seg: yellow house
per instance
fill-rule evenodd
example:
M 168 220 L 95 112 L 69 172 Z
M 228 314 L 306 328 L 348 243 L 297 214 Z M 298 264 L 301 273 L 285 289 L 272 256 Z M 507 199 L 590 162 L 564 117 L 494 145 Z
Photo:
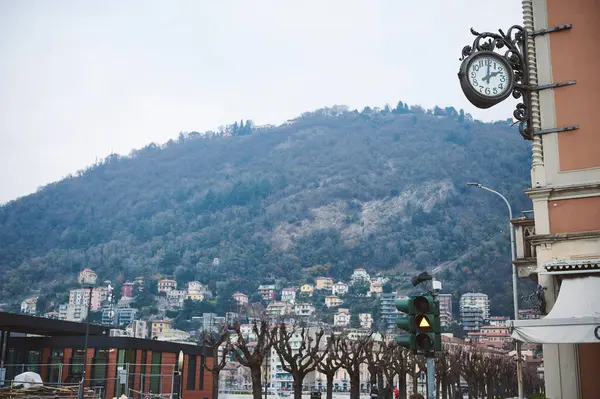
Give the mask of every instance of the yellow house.
M 308 296 L 312 296 L 314 292 L 314 288 L 313 285 L 309 284 L 305 284 L 300 287 L 300 291 L 301 295 Z
M 158 335 L 163 335 L 169 331 L 171 330 L 172 322 L 169 320 L 159 320 L 157 321 L 152 321 L 151 324 L 151 337 L 160 336 Z
M 331 290 L 333 286 L 333 278 L 329 277 L 317 277 L 315 280 L 317 290 Z
M 199 292 L 188 292 L 185 296 L 186 301 L 187 299 L 195 301 L 203 301 L 204 299 L 204 294 L 203 294 Z

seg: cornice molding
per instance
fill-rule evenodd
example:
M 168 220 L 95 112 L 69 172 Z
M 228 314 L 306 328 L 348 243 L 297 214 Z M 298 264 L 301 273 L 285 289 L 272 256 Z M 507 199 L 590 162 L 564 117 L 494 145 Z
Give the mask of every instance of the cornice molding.
M 594 231 L 584 232 L 566 233 L 554 234 L 536 235 L 528 237 L 528 239 L 533 245 L 550 244 L 562 241 L 580 240 L 591 239 L 600 239 L 600 230 L 596 230 Z
M 600 182 L 595 182 L 593 183 L 589 183 L 569 185 L 550 186 L 535 188 L 531 188 L 524 191 L 532 200 L 548 200 L 552 195 L 553 199 L 570 198 L 574 198 L 594 196 L 600 196 Z

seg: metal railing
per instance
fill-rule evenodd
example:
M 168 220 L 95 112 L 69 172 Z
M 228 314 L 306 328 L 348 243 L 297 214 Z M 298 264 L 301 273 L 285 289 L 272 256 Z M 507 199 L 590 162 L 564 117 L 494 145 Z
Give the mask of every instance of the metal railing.
M 127 363 L 110 363 L 97 361 L 86 366 L 91 369 L 93 373 L 86 373 L 86 379 L 82 380 L 83 363 L 27 363 L 5 364 L 0 365 L 0 388 L 18 389 L 23 384 L 14 380 L 16 376 L 28 371 L 34 372 L 44 377 L 44 382 L 38 383 L 24 382 L 31 385 L 39 384 L 47 388 L 54 388 L 58 390 L 62 388 L 73 389 L 74 395 L 65 390 L 52 395 L 53 398 L 69 398 L 76 397 L 79 390 L 84 389 L 91 393 L 83 396 L 98 399 L 110 398 L 124 394 L 137 399 L 146 399 L 169 398 L 173 396 L 175 365 L 171 364 L 154 365 L 150 363 L 141 364 Z M 169 371 L 165 373 L 152 373 L 152 367 L 159 367 L 162 372 L 166 367 Z M 110 381 L 116 395 L 106 391 Z M 114 377 L 107 377 L 110 367 L 115 371 Z M 102 367 L 102 371 L 98 373 L 93 370 L 98 367 Z M 27 395 L 28 399 L 35 396 Z M 68 370 L 65 376 L 65 366 Z M 154 390 L 159 392 L 149 392 Z M 143 368 L 144 372 L 140 372 Z

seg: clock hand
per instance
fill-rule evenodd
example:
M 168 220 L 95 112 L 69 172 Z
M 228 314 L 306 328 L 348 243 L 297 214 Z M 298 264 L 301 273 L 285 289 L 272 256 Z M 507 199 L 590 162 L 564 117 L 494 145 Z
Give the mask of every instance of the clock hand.
M 489 85 L 490 76 L 491 78 L 490 71 L 490 63 L 488 63 L 487 68 L 487 72 L 486 79 L 487 77 L 487 82 Z M 484 79 L 485 81 L 485 78 Z

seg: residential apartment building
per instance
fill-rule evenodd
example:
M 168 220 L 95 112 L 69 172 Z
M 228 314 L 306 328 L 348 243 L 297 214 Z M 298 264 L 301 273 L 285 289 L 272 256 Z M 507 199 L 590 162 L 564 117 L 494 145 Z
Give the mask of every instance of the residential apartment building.
M 136 288 L 135 283 L 131 282 L 127 282 L 123 284 L 121 288 L 121 295 L 122 297 L 133 298 L 135 295 L 135 290 Z
M 283 288 L 281 292 L 281 300 L 293 304 L 295 303 L 297 289 L 294 287 L 289 287 L 287 288 Z
M 78 281 L 80 284 L 84 284 L 95 285 L 97 280 L 97 275 L 92 269 L 86 268 L 80 272 L 78 276 Z
M 395 291 L 391 293 L 382 293 L 380 302 L 381 318 L 381 328 L 387 331 L 393 331 L 396 327 L 396 322 L 401 313 L 397 310 L 396 305 L 396 300 L 400 298 Z
M 351 276 L 351 282 L 353 283 L 359 280 L 363 280 L 370 281 L 370 276 L 367 271 L 363 268 L 356 268 Z
M 329 277 L 317 277 L 315 280 L 316 289 L 319 290 L 331 290 L 333 285 L 333 278 Z
M 92 290 L 91 303 L 90 307 L 91 311 L 98 311 L 102 306 L 104 302 L 109 300 L 111 292 L 107 287 L 101 286 L 103 287 L 96 287 Z
M 172 321 L 170 320 L 156 320 L 158 321 L 153 321 L 152 320 L 150 329 L 151 333 L 151 338 L 161 335 L 165 334 L 166 333 L 172 329 Z
M 245 294 L 240 292 L 237 292 L 232 295 L 232 296 L 239 306 L 244 306 L 248 304 L 248 295 Z
M 452 294 L 439 294 L 438 296 L 440 311 L 440 319 L 442 328 L 446 328 L 450 327 L 453 318 L 452 313 Z
M 258 289 L 259 292 L 263 300 L 268 301 L 274 300 L 276 296 L 276 289 L 275 285 L 260 285 Z
M 340 306 L 343 302 L 340 297 L 334 296 L 326 296 L 325 299 L 325 306 L 330 307 L 335 307 Z
M 309 317 L 313 315 L 316 311 L 316 309 L 314 305 L 307 303 L 296 303 L 294 307 L 294 314 L 298 316 L 305 317 Z
M 277 320 L 281 317 L 291 314 L 293 307 L 291 303 L 283 301 L 273 301 L 267 306 L 266 313 L 268 317 L 272 320 Z
M 177 307 L 183 307 L 185 299 L 186 299 L 187 292 L 183 290 L 179 290 L 175 289 L 167 292 L 166 297 L 167 297 L 167 301 L 170 306 Z
M 351 316 L 350 311 L 349 309 L 341 308 L 334 314 L 334 324 L 333 322 L 334 327 L 346 327 L 350 325 Z
M 81 322 L 87 317 L 88 311 L 88 305 L 90 304 L 91 296 L 91 290 L 87 288 L 71 289 L 69 295 L 69 302 L 67 308 L 66 319 L 64 320 Z
M 349 288 L 347 284 L 341 281 L 337 281 L 332 287 L 332 295 L 341 296 L 345 295 L 349 292 L 348 291 Z
M 21 303 L 21 313 L 35 315 L 36 311 L 37 299 L 39 298 L 35 297 L 31 297 L 26 299 Z
M 157 288 L 159 293 L 166 293 L 177 288 L 177 283 L 175 280 L 169 279 L 163 279 L 158 281 L 158 288 Z
M 371 329 L 372 327 L 373 322 L 373 318 L 371 313 L 360 313 L 359 316 L 360 327 L 363 328 L 367 329 Z
M 533 202 L 533 213 L 512 221 L 517 230 L 518 259 L 515 263 L 519 276 L 537 281 L 544 299 L 538 307 L 543 318 L 514 321 L 513 337 L 523 341 L 543 344 L 546 397 L 554 399 L 597 399 L 600 388 L 597 367 L 600 362 L 600 333 L 592 328 L 600 313 L 600 191 L 600 130 L 598 126 L 598 110 L 600 102 L 600 78 L 597 71 L 600 58 L 597 40 L 600 34 L 600 2 L 596 0 L 523 0 L 524 27 L 531 32 L 549 32 L 530 37 L 527 59 L 531 86 L 549 87 L 532 93 L 531 109 L 533 130 L 532 150 L 531 187 L 526 192 Z M 574 303 L 587 304 L 583 306 L 569 306 Z
M 462 295 L 459 302 L 459 306 L 462 319 L 462 309 L 465 307 L 473 307 L 481 309 L 483 319 L 486 323 L 489 319 L 490 315 L 490 304 L 489 299 L 487 294 L 479 293 L 467 293 Z

